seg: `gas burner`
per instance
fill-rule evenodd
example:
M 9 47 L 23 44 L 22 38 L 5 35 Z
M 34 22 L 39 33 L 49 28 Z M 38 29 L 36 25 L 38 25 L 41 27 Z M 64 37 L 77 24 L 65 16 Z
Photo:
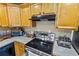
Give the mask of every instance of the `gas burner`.
M 70 38 L 68 37 L 64 37 L 60 36 L 59 39 L 61 41 L 67 42 L 71 42 Z
M 60 36 L 57 41 L 58 46 L 64 47 L 67 48 L 69 48 L 70 50 L 71 46 L 71 41 L 69 37 L 63 37 L 65 36 L 62 37 Z

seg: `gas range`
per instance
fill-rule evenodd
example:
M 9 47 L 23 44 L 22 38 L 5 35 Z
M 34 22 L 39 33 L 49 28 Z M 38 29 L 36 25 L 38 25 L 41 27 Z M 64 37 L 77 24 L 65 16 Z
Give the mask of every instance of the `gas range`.
M 71 41 L 69 37 L 64 36 L 60 36 L 57 41 L 58 46 L 61 46 L 62 47 L 71 49 Z
M 53 51 L 53 42 L 45 41 L 41 40 L 38 38 L 34 38 L 34 39 L 26 44 L 26 46 L 28 46 L 38 50 L 46 53 L 52 55 Z

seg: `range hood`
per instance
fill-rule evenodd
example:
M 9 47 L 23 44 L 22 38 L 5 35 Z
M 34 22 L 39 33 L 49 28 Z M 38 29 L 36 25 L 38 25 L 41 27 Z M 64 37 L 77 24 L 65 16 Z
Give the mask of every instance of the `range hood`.
M 53 14 L 45 14 L 41 15 L 33 15 L 30 20 L 35 21 L 55 21 L 55 16 L 57 15 Z

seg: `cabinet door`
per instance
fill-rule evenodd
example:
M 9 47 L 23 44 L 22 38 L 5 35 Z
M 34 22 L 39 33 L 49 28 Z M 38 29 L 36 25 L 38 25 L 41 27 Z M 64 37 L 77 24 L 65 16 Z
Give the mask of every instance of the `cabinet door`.
M 79 26 L 79 19 L 78 21 L 78 28 Z M 79 9 L 79 3 L 78 5 L 78 11 Z M 78 20 L 79 18 L 79 12 L 78 14 Z
M 26 7 L 22 7 L 24 8 L 21 7 L 21 24 L 23 26 L 32 26 L 32 24 L 31 20 L 29 20 L 31 16 L 30 13 L 30 6 Z
M 57 8 L 56 3 L 43 3 L 42 6 L 42 13 L 55 13 L 56 11 L 56 6 Z
M 15 55 L 18 56 L 23 56 L 24 54 L 24 44 L 23 44 L 19 42 L 14 42 L 15 51 Z
M 8 10 L 9 22 L 10 26 L 16 27 L 17 26 L 21 26 L 20 15 L 20 8 L 15 6 L 9 6 L 8 4 Z
M 61 28 L 72 29 L 76 30 L 78 25 L 77 21 L 78 23 L 78 4 L 59 4 L 58 7 L 57 21 L 56 23 L 58 28 Z
M 31 15 L 34 15 L 41 14 L 41 4 L 31 4 Z
M 9 25 L 8 20 L 7 9 L 7 5 L 5 4 L 0 4 L 0 25 L 3 27 L 7 27 Z

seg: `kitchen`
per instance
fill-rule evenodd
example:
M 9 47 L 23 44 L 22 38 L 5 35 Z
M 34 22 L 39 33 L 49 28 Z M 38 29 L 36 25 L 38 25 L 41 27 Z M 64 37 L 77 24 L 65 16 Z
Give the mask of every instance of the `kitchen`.
M 11 3 L 13 4 L 8 3 L 2 4 L 0 2 L 0 54 L 1 52 L 0 56 L 78 56 L 79 52 L 78 45 L 79 44 L 73 43 L 77 41 L 78 43 L 78 27 L 79 23 L 78 19 L 79 13 L 78 15 L 79 4 L 71 3 L 72 4 L 64 3 Z

